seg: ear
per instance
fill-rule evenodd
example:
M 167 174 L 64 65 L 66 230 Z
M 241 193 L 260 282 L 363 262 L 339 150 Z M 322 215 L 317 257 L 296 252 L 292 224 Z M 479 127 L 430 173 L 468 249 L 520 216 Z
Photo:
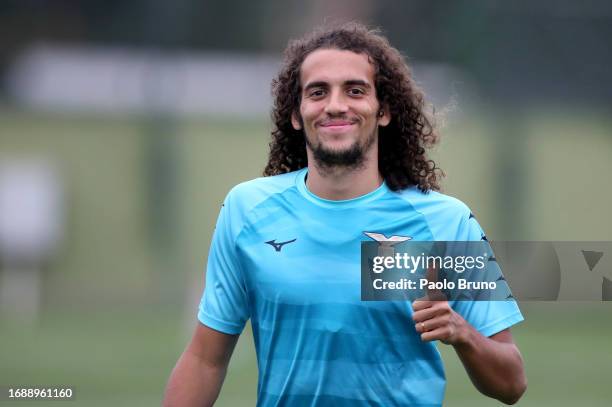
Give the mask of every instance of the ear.
M 301 130 L 302 130 L 301 121 L 299 118 L 299 113 L 294 111 L 291 116 L 291 122 L 294 129 L 298 131 Z
M 391 119 L 391 115 L 388 106 L 385 105 L 380 108 L 378 116 L 378 125 L 382 127 L 386 126 L 390 123 Z

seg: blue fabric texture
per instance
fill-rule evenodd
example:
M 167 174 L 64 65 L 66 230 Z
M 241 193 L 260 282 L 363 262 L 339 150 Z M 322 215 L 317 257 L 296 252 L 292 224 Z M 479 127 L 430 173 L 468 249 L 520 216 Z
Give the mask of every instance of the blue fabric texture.
M 435 343 L 421 341 L 413 323 L 411 302 L 361 302 L 360 297 L 360 244 L 368 240 L 365 231 L 410 237 L 414 240 L 464 241 L 481 240 L 485 234 L 467 206 L 457 199 L 435 192 L 423 193 L 414 187 L 397 192 L 392 191 L 384 184 L 367 195 L 344 201 L 324 200 L 311 193 L 305 186 L 306 170 L 253 180 L 234 187 L 225 199 L 214 233 L 206 271 L 206 283 L 197 318 L 205 325 L 226 334 L 240 334 L 249 318 L 252 324 L 259 371 L 257 406 L 439 406 L 443 403 L 446 382 L 443 364 Z M 490 336 L 523 320 L 516 301 L 457 302 L 452 306 L 483 335 Z

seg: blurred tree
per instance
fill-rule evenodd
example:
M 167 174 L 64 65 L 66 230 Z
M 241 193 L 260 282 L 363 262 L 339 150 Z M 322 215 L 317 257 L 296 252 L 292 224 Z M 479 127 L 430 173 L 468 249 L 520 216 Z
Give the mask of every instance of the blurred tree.
M 609 103 L 612 99 L 612 78 L 608 73 L 612 55 L 607 39 L 612 37 L 612 3 L 605 0 L 588 0 L 583 2 L 544 0 L 536 2 L 521 0 L 513 2 L 492 1 L 442 0 L 427 2 L 414 0 L 346 1 L 331 2 L 319 1 L 305 3 L 292 0 L 281 2 L 266 0 L 255 2 L 244 0 L 186 0 L 179 2 L 96 0 L 84 2 L 73 0 L 46 1 L 42 0 L 6 0 L 0 6 L 0 70 L 7 65 L 15 54 L 32 42 L 42 41 L 105 44 L 126 46 L 279 52 L 289 39 L 326 20 L 355 19 L 382 26 L 392 42 L 413 59 L 450 63 L 472 74 L 487 95 L 505 100 L 541 102 L 551 100 L 566 103 Z

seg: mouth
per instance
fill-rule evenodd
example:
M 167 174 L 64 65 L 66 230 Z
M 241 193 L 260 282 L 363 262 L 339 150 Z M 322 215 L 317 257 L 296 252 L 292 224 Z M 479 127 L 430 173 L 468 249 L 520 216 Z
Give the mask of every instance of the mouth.
M 343 131 L 348 129 L 355 125 L 355 121 L 343 120 L 327 120 L 319 123 L 318 126 L 324 130 L 333 131 Z

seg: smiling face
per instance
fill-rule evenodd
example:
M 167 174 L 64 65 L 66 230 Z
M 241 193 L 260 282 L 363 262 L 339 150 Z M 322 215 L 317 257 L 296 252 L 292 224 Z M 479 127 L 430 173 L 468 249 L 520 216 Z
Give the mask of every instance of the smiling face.
M 333 49 L 319 49 L 308 55 L 303 62 L 300 70 L 301 98 L 299 113 L 292 116 L 292 125 L 297 130 L 304 130 L 308 155 L 323 167 L 358 167 L 371 155 L 376 156 L 377 150 L 378 125 L 386 126 L 390 120 L 389 113 L 380 106 L 376 96 L 374 80 L 374 66 L 370 63 L 366 54 L 359 54 L 349 51 Z

